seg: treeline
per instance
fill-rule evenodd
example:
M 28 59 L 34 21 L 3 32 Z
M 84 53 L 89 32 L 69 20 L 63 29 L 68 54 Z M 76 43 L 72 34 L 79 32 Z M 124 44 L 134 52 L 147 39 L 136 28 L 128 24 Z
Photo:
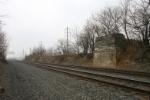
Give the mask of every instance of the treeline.
M 0 60 L 5 60 L 6 56 L 7 46 L 8 48 L 8 43 L 6 33 L 2 30 L 2 26 L 0 22 Z
M 54 47 L 50 47 L 50 48 L 46 50 L 43 46 L 35 47 L 32 51 L 32 53 L 27 57 L 37 57 L 47 55 L 53 56 L 54 55 L 61 55 L 78 54 L 83 53 L 81 54 L 93 53 L 94 49 L 94 46 L 96 37 L 99 37 L 115 33 L 121 33 L 125 34 L 127 41 L 127 42 L 130 46 L 130 40 L 132 39 L 139 40 L 141 44 L 139 45 L 148 47 L 149 45 L 149 35 L 150 37 L 149 30 L 150 10 L 150 4 L 148 0 L 122 0 L 122 1 L 119 5 L 113 6 L 107 6 L 100 10 L 99 12 L 92 14 L 90 18 L 86 21 L 84 27 L 83 25 L 83 30 L 78 27 L 73 28 L 70 33 L 71 39 L 70 38 L 68 42 L 66 39 L 59 39 L 57 43 Z
M 3 23 L 1 19 L 2 18 L 5 16 L 1 15 L 0 16 L 0 61 L 3 60 L 3 62 L 6 58 L 6 54 L 8 46 L 8 39 L 7 34 L 3 31 L 2 27 Z M 1 3 L 1 2 L 0 1 L 0 3 Z

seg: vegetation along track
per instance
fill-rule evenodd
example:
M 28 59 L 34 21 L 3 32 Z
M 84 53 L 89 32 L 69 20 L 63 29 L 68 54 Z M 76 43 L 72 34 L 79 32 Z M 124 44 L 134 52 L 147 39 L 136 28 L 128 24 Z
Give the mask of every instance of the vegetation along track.
M 140 94 L 142 94 L 150 96 L 150 82 L 145 82 L 133 79 L 121 78 L 116 77 L 112 76 L 105 75 L 99 74 L 102 70 L 103 73 L 105 71 L 109 73 L 119 73 L 120 76 L 121 74 L 125 76 L 125 74 L 128 75 L 139 76 L 141 77 L 150 79 L 150 73 L 139 72 L 129 71 L 115 70 L 107 69 L 95 68 L 79 67 L 80 66 L 68 67 L 52 65 L 41 63 L 29 62 L 25 62 L 25 63 L 40 67 L 51 70 L 67 74 L 69 74 L 69 75 L 81 78 L 94 82 L 111 86 L 123 89 L 123 90 L 130 91 Z M 99 71 L 99 73 L 96 73 L 96 71 Z

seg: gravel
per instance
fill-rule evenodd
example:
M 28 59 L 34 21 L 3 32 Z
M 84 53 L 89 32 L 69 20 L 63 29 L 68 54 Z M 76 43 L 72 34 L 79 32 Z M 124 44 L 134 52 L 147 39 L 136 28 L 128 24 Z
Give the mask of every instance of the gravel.
M 90 82 L 75 78 L 69 77 L 67 75 L 56 73 L 52 71 L 50 71 L 25 64 L 15 61 L 9 61 L 9 63 L 4 69 L 4 70 L 6 74 L 6 84 L 5 88 L 6 92 L 5 94 L 0 95 L 0 99 L 3 100 L 30 100 L 94 100 L 92 99 L 101 100 L 138 100 L 142 97 L 139 95 L 132 94 L 129 92 L 125 91 L 106 86 L 102 85 L 98 85 Z

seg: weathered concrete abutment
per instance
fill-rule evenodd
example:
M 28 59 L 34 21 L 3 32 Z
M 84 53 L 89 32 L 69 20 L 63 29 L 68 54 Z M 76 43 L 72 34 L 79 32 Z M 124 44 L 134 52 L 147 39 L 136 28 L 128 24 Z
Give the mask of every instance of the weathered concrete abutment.
M 102 37 L 98 37 L 96 40 L 94 53 L 94 57 L 93 62 L 94 62 L 94 66 L 99 67 L 114 68 L 116 68 L 117 64 L 118 63 L 120 58 L 120 54 L 123 50 L 125 47 L 126 42 L 124 41 L 126 41 L 124 35 L 122 34 L 117 33 L 113 34 L 110 34 Z

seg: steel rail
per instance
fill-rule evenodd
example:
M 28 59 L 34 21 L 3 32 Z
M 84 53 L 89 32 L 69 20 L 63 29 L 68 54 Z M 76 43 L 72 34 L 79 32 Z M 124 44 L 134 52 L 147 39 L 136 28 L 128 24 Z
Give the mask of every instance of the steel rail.
M 138 84 L 146 86 L 149 86 L 150 88 L 150 83 L 148 82 L 143 82 L 130 79 L 123 78 L 119 78 L 111 76 L 104 75 L 96 74 L 91 72 L 81 71 L 73 69 L 64 68 L 63 66 L 63 68 L 55 67 L 47 65 L 44 66 L 48 67 L 55 68 L 57 69 L 70 71 L 78 73 L 81 73 L 90 75 L 98 77 L 107 78 L 115 80 L 119 80 L 128 82 L 132 82 L 134 84 Z M 40 64 L 39 67 L 41 66 Z M 37 63 L 37 65 L 38 65 L 38 64 Z
M 61 65 L 53 64 L 45 63 L 35 62 L 31 62 L 33 63 L 37 63 L 46 65 L 50 65 L 53 66 L 51 65 L 61 66 L 65 66 L 74 68 L 83 69 L 96 71 L 100 71 L 112 73 L 125 74 L 137 76 L 141 76 L 150 78 L 150 73 L 146 72 L 133 71 L 121 70 L 115 69 L 101 68 L 85 67 L 83 66 L 77 66 L 65 65 Z

